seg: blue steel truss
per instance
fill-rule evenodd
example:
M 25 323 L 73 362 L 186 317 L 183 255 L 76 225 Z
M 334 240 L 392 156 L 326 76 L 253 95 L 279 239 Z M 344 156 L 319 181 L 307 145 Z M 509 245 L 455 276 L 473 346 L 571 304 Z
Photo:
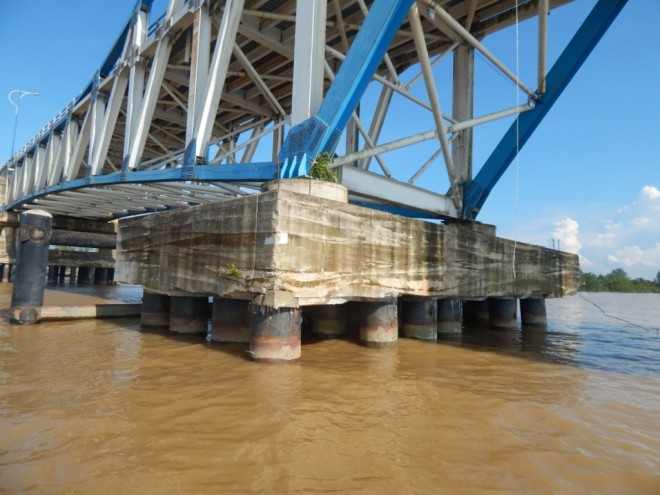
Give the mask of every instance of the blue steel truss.
M 464 186 L 464 204 L 463 219 L 474 220 L 494 187 L 515 158 L 517 152 L 529 139 L 607 30 L 627 2 L 627 0 L 599 0 L 551 69 L 546 79 L 547 91 L 537 99 L 534 109 L 518 115 L 518 123 L 514 122 L 508 130 L 473 180 L 467 181 Z
M 278 158 L 283 165 L 281 178 L 289 178 L 307 175 L 316 156 L 322 152 L 328 152 L 332 155 L 351 115 L 357 106 L 392 40 L 408 12 L 414 0 L 376 0 L 372 7 L 326 95 L 316 115 L 291 129 Z
M 289 130 L 278 157 L 278 162 L 264 162 L 235 165 L 198 165 L 187 152 L 182 168 L 128 172 L 125 168 L 120 172 L 110 174 L 86 177 L 36 191 L 9 204 L 4 205 L 3 209 L 16 208 L 34 199 L 55 193 L 90 187 L 125 183 L 130 184 L 157 182 L 201 181 L 214 182 L 264 182 L 278 177 L 289 178 L 307 175 L 316 156 L 323 151 L 334 153 L 340 137 L 410 8 L 414 0 L 375 0 L 362 26 L 326 94 L 316 115 Z M 511 126 L 473 180 L 466 181 L 463 188 L 464 209 L 461 217 L 466 220 L 475 220 L 487 197 L 515 157 L 516 151 L 525 144 L 624 6 L 628 0 L 599 0 L 548 74 L 546 92 L 536 100 L 535 108 L 519 115 L 519 138 L 516 144 L 516 122 Z M 103 77 L 111 72 L 120 56 L 130 26 L 129 22 L 100 68 L 99 74 Z M 422 213 L 395 206 L 364 204 L 409 216 L 424 217 Z M 138 1 L 136 10 L 149 11 L 153 0 Z M 79 97 L 78 101 L 94 90 L 94 80 Z

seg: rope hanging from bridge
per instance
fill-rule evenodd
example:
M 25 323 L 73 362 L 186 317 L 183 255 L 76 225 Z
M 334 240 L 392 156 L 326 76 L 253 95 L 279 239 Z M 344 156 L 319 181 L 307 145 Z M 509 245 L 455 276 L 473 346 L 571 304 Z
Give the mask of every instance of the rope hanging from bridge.
M 514 196 L 514 242 L 512 264 L 513 280 L 516 281 L 516 270 L 515 266 L 518 234 L 518 214 L 519 174 L 520 126 L 520 113 L 516 113 L 516 140 L 515 163 Z M 519 83 L 520 77 L 519 37 L 519 33 L 518 0 L 515 1 L 515 43 L 516 65 L 516 82 Z M 515 105 L 518 109 L 520 102 L 519 85 L 515 85 Z

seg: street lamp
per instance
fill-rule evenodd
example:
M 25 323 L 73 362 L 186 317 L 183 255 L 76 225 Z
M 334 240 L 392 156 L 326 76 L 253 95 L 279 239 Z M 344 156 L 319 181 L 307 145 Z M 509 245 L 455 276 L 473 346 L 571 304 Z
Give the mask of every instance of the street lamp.
M 15 119 L 13 133 L 11 149 L 11 160 L 13 165 L 13 159 L 15 142 L 19 115 L 21 99 L 26 96 L 30 95 L 35 96 L 39 96 L 39 93 L 15 89 L 8 93 L 8 98 L 10 102 L 15 108 Z M 18 102 L 15 102 L 11 97 L 18 92 Z

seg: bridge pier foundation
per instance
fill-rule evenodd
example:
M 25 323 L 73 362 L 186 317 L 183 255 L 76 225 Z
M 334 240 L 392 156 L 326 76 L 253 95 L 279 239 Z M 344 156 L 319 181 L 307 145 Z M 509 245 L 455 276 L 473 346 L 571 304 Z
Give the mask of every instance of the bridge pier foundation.
M 67 266 L 60 266 L 59 269 L 58 278 L 58 282 L 59 284 L 63 284 L 65 282 Z
M 93 268 L 88 266 L 79 266 L 77 274 L 77 284 L 89 284 L 93 282 Z
M 170 321 L 170 296 L 151 292 L 146 290 L 143 293 L 140 323 L 141 326 L 150 327 L 169 327 Z
M 249 301 L 225 299 L 217 297 L 213 299 L 211 333 L 211 341 L 230 343 L 248 343 L 250 340 L 250 328 Z
M 367 347 L 380 348 L 388 348 L 395 344 L 398 338 L 398 307 L 396 299 L 384 299 L 386 300 L 371 302 L 360 302 L 360 319 L 359 332 L 361 344 Z
M 208 324 L 208 298 L 204 296 L 171 296 L 170 303 L 170 308 L 169 329 L 173 332 L 183 334 L 187 334 L 206 335 Z
M 108 269 L 104 267 L 96 267 L 94 270 L 94 274 L 93 281 L 95 285 L 106 284 L 107 284 L 108 274 Z
M 299 359 L 301 355 L 301 327 L 302 317 L 300 308 L 281 307 L 276 309 L 268 306 L 250 305 L 250 353 L 253 359 L 259 361 L 290 361 Z
M 495 227 L 471 222 L 426 222 L 348 204 L 344 187 L 309 179 L 277 180 L 262 187 L 262 193 L 187 208 L 120 220 L 117 245 L 117 280 L 139 285 L 158 294 L 209 294 L 216 300 L 228 299 L 250 301 L 250 345 L 256 359 L 297 359 L 299 352 L 300 313 L 311 307 L 312 331 L 327 337 L 344 333 L 344 322 L 359 313 L 359 339 L 367 347 L 389 347 L 398 339 L 397 301 L 417 301 L 417 309 L 402 309 L 402 335 L 433 340 L 439 330 L 460 332 L 460 301 L 464 299 L 464 319 L 490 320 L 488 299 L 493 300 L 493 322 L 497 325 L 496 313 L 500 299 L 508 299 L 513 305 L 504 325 L 515 325 L 516 299 L 542 294 L 557 298 L 575 292 L 579 264 L 575 255 L 495 237 Z M 211 339 L 223 340 L 222 312 L 216 308 Z M 438 325 L 435 301 L 443 297 L 443 315 Z M 514 278 L 513 264 L 519 276 Z M 353 305 L 360 310 L 348 311 Z
M 439 334 L 451 334 L 460 333 L 462 329 L 461 300 L 456 299 L 439 299 L 437 302 L 437 316 L 438 320 L 437 329 Z
M 422 340 L 433 341 L 437 340 L 438 323 L 437 322 L 437 300 L 434 298 L 406 298 L 402 300 L 401 311 L 401 322 L 400 326 L 402 336 Z
M 486 324 L 490 321 L 489 310 L 489 301 L 485 299 L 483 300 L 467 300 L 463 301 L 463 317 L 465 323 L 472 324 Z
M 60 267 L 56 265 L 50 265 L 48 268 L 48 284 L 53 285 L 58 283 L 59 273 L 59 269 Z
M 543 326 L 547 325 L 546 303 L 544 298 L 525 298 L 520 300 L 520 305 L 521 321 L 523 326 Z
M 69 279 L 69 283 L 72 285 L 76 283 L 78 271 L 78 267 L 74 266 L 70 266 Z
M 492 298 L 488 300 L 490 323 L 491 328 L 496 329 L 514 329 L 518 327 L 517 314 L 517 299 L 509 298 Z
M 346 309 L 344 304 L 340 305 L 322 305 L 306 307 L 304 310 L 311 318 L 312 333 L 317 337 L 324 338 L 337 338 L 347 334 L 348 322 L 346 316 Z

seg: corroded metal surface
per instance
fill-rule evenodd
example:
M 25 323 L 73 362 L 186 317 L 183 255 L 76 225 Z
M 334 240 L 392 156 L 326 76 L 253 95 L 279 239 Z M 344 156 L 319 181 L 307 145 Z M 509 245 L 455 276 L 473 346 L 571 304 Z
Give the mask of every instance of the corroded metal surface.
M 252 358 L 259 361 L 291 361 L 301 358 L 301 310 L 297 308 L 281 308 L 277 309 L 265 306 L 252 305 L 250 310 L 251 330 L 249 345 Z
M 402 337 L 414 338 L 422 340 L 437 340 L 437 300 L 432 298 L 416 298 L 414 299 L 403 299 L 401 307 L 401 324 L 400 326 Z
M 361 344 L 368 347 L 381 348 L 386 348 L 391 346 L 398 340 L 398 319 L 397 302 L 393 299 L 375 302 L 364 302 L 360 304 L 360 322 L 359 331 Z

